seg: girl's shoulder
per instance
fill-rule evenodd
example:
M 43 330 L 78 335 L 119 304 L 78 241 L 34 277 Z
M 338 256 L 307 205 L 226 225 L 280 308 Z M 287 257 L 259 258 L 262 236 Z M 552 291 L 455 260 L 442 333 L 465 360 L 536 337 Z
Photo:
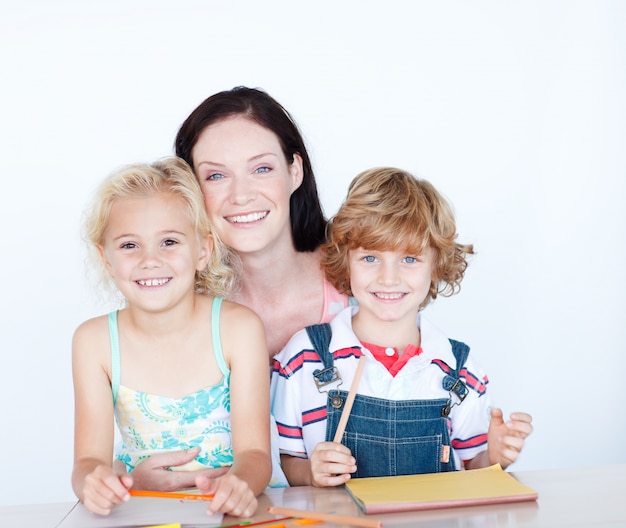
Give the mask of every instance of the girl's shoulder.
M 221 307 L 219 320 L 221 340 L 226 350 L 241 350 L 249 348 L 257 348 L 261 347 L 266 348 L 266 338 L 263 324 L 259 316 L 251 309 L 241 304 L 231 301 L 223 300 Z
M 74 333 L 74 339 L 87 338 L 91 338 L 96 337 L 100 334 L 105 333 L 108 335 L 109 331 L 108 320 L 109 314 L 96 316 L 81 323 L 76 329 Z
M 74 361 L 83 361 L 79 358 L 84 358 L 85 361 L 96 361 L 103 364 L 108 364 L 110 355 L 110 334 L 109 333 L 108 314 L 99 316 L 86 320 L 77 327 L 74 333 L 72 341 L 72 348 Z
M 234 321 L 238 324 L 248 324 L 255 325 L 262 324 L 260 317 L 251 309 L 242 304 L 224 299 L 221 304 L 220 318 L 225 322 Z

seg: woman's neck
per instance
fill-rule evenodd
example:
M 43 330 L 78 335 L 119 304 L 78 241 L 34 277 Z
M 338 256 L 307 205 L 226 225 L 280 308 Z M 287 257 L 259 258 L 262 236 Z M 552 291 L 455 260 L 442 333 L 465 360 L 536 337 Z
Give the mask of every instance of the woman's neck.
M 322 315 L 324 303 L 323 273 L 320 267 L 320 251 L 310 252 L 292 252 L 277 252 L 272 256 L 262 258 L 250 255 L 242 258 L 243 270 L 240 290 L 231 298 L 256 312 L 264 323 L 268 349 L 270 357 L 279 352 L 291 336 L 306 326 L 320 322 Z
M 242 266 L 240 288 L 235 296 L 235 300 L 248 304 L 247 300 L 253 303 L 258 299 L 278 296 L 282 296 L 281 292 L 289 291 L 295 286 L 299 285 L 303 286 L 303 282 L 310 283 L 307 279 L 312 275 L 321 274 L 319 263 L 319 249 L 315 252 L 299 252 L 291 245 L 287 247 L 277 248 L 262 253 L 244 254 L 240 255 Z

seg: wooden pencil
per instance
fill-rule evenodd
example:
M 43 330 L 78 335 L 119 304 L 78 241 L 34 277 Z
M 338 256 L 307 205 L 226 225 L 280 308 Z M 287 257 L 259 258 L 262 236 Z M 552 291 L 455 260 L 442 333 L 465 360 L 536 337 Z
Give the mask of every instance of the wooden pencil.
M 367 358 L 364 354 L 359 359 L 356 371 L 340 419 L 333 441 L 340 443 L 347 424 L 356 393 L 362 372 Z
M 347 524 L 352 526 L 356 526 L 368 528 L 381 528 L 383 525 L 381 521 L 374 519 L 362 517 L 356 517 L 303 510 L 281 507 L 269 507 L 268 512 L 281 515 L 285 515 L 305 519 L 313 519 L 338 524 Z

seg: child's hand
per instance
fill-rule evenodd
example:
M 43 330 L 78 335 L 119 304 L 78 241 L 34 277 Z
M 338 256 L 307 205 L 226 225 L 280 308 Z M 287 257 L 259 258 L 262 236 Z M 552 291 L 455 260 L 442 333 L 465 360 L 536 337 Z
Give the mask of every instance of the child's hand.
M 256 511 L 258 503 L 255 495 L 249 486 L 247 482 L 231 473 L 230 473 L 214 479 L 210 479 L 205 476 L 197 476 L 194 483 L 203 494 L 212 494 L 215 496 L 207 509 L 212 513 L 220 512 L 222 513 L 240 517 L 252 517 Z
M 351 478 L 350 473 L 356 472 L 356 461 L 347 447 L 337 442 L 320 442 L 315 448 L 310 458 L 312 485 L 318 487 L 335 486 L 343 484 Z
M 82 500 L 84 505 L 90 512 L 102 515 L 108 515 L 114 505 L 123 503 L 130 499 L 128 491 L 132 486 L 133 480 L 129 475 L 117 476 L 109 466 L 99 465 L 90 473 L 85 477 L 82 495 Z
M 153 453 L 150 457 L 140 462 L 135 468 L 132 473 L 135 484 L 134 488 L 165 491 L 177 491 L 191 488 L 195 486 L 195 479 L 200 474 L 210 478 L 215 478 L 223 475 L 230 469 L 229 467 L 219 468 L 210 468 L 194 471 L 170 471 L 169 468 L 183 465 L 191 461 L 200 452 L 200 448 L 195 448 L 172 452 Z
M 490 463 L 493 464 L 499 463 L 504 469 L 516 461 L 523 447 L 525 439 L 533 432 L 532 420 L 532 416 L 526 413 L 520 412 L 511 413 L 510 417 L 508 422 L 504 422 L 502 410 L 494 407 L 491 411 L 491 419 L 488 431 L 488 454 Z

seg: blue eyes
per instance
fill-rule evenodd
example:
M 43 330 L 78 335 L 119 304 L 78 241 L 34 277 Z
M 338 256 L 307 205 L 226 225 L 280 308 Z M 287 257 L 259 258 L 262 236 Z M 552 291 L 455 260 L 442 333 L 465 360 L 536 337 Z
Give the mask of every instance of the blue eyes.
M 403 263 L 410 264 L 414 264 L 420 261 L 418 259 L 417 257 L 409 256 L 405 256 L 402 260 Z M 367 263 L 374 263 L 378 261 L 377 257 L 371 255 L 367 255 L 363 257 L 362 256 L 362 260 Z
M 205 180 L 208 181 L 212 181 L 224 179 L 226 177 L 223 173 L 217 172 L 213 172 L 215 173 L 210 173 L 206 175 Z M 272 168 L 268 166 L 262 166 L 255 169 L 254 172 L 256 174 L 265 174 L 271 172 Z

